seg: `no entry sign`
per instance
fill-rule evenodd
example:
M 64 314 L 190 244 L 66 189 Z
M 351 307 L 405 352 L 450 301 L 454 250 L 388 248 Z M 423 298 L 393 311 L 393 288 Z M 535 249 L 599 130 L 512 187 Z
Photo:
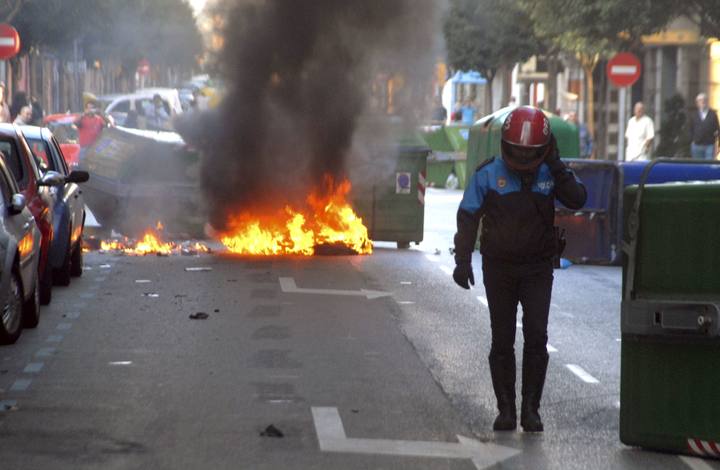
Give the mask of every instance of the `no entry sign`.
M 616 54 L 608 63 L 607 68 L 607 75 L 612 84 L 618 87 L 625 87 L 632 86 L 640 77 L 642 70 L 642 66 L 638 57 L 631 53 L 625 52 Z
M 0 60 L 6 60 L 11 58 L 18 54 L 21 46 L 20 37 L 16 29 L 10 25 L 4 23 L 0 25 Z

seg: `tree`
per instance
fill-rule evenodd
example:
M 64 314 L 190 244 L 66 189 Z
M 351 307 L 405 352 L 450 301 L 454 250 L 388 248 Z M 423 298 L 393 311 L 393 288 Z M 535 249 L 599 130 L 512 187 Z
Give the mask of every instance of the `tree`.
M 595 136 L 594 89 L 593 72 L 600 60 L 608 57 L 617 51 L 639 48 L 642 35 L 653 33 L 663 29 L 676 14 L 675 0 L 635 0 L 630 2 L 623 0 L 521 0 L 524 9 L 530 16 L 536 35 L 563 50 L 576 56 L 585 71 L 588 103 L 588 127 Z
M 690 0 L 687 2 L 678 2 L 677 7 L 677 14 L 680 15 L 684 14 L 695 20 L 700 28 L 702 34 L 707 37 L 720 38 L 720 9 L 717 0 Z
M 528 16 L 519 7 L 515 0 L 451 0 L 451 6 L 444 23 L 444 31 L 448 53 L 448 63 L 452 69 L 466 71 L 477 70 L 489 81 L 486 87 L 486 111 L 490 111 L 492 106 L 492 83 L 499 69 L 525 60 L 539 51 L 539 42 L 533 33 L 533 29 Z
M 28 0 L 0 0 L 0 18 L 2 18 L 2 22 L 11 23 L 20 12 L 27 1 Z

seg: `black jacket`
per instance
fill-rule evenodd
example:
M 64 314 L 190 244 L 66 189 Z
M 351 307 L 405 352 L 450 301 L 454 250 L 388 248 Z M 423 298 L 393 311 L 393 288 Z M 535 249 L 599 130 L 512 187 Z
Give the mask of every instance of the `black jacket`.
M 692 142 L 698 145 L 713 145 L 720 131 L 720 125 L 716 111 L 712 109 L 708 109 L 708 113 L 705 119 L 701 121 L 701 116 L 697 110 L 691 114 L 690 125 L 690 135 Z
M 522 175 L 510 169 L 501 158 L 493 158 L 478 168 L 468 184 L 457 215 L 457 232 L 455 236 L 455 259 L 458 264 L 470 262 L 477 237 L 478 228 L 482 219 L 481 252 L 485 257 L 517 264 L 532 263 L 552 259 L 557 251 L 554 229 L 555 198 L 571 209 L 580 209 L 586 202 L 587 194 L 584 187 L 570 170 L 558 159 L 551 168 L 544 162 L 533 175 Z

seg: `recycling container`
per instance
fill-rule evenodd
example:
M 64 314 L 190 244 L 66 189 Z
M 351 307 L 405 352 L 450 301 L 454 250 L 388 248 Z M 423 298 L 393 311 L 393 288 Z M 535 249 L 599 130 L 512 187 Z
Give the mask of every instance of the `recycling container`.
M 565 230 L 567 242 L 563 257 L 578 263 L 606 264 L 619 258 L 620 236 L 620 193 L 619 188 L 620 172 L 616 162 L 591 160 L 572 160 L 567 162 L 586 187 L 588 197 L 585 206 L 579 210 L 568 209 L 558 202 L 556 204 L 556 225 Z
M 381 154 L 372 155 L 368 164 L 374 170 L 370 176 L 366 175 L 362 178 L 351 178 L 353 185 L 352 201 L 354 207 L 368 229 L 370 238 L 375 241 L 388 241 L 397 243 L 398 248 L 408 248 L 411 242 L 419 243 L 423 240 L 427 161 L 430 149 L 418 133 L 406 131 L 397 137 L 395 146 Z M 351 170 L 350 175 L 359 173 Z
M 621 311 L 621 384 L 620 439 L 624 444 L 662 451 L 688 454 L 705 457 L 720 457 L 720 342 L 720 244 L 718 215 L 720 211 L 720 182 L 684 182 L 644 186 L 656 162 L 644 169 L 638 185 L 627 188 L 624 193 L 624 211 L 626 219 L 623 250 L 623 297 Z
M 472 175 L 476 168 L 484 161 L 495 156 L 500 156 L 502 127 L 508 114 L 515 108 L 507 107 L 499 110 L 494 113 L 484 117 L 471 127 L 469 135 L 467 151 L 467 174 Z M 556 138 L 561 158 L 579 158 L 580 153 L 579 132 L 576 126 L 565 121 L 560 117 L 546 112 L 552 131 Z
M 458 177 L 459 188 L 464 189 L 466 182 L 466 161 L 467 143 L 469 135 L 469 127 L 453 125 L 451 126 L 434 126 L 424 127 L 421 132 L 424 140 L 432 152 L 427 158 L 427 181 L 429 186 L 440 187 L 445 187 L 449 175 L 453 173 Z

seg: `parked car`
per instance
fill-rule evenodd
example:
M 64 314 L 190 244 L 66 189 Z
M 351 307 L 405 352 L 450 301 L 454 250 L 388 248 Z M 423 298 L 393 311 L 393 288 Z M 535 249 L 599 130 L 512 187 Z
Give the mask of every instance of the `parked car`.
M 2 123 L 0 127 L 0 151 L 11 174 L 15 178 L 21 193 L 25 197 L 29 210 L 33 215 L 42 235 L 40 254 L 39 270 L 40 302 L 45 305 L 50 303 L 52 292 L 52 269 L 48 268 L 50 249 L 54 237 L 53 218 L 54 199 L 51 188 L 65 183 L 65 178 L 60 174 L 54 171 L 49 171 L 41 176 L 39 167 L 20 128 L 12 124 Z
M 153 106 L 153 97 L 158 94 L 161 98 L 166 112 L 171 118 L 182 113 L 183 109 L 178 90 L 171 88 L 147 88 L 138 90 L 133 94 L 119 94 L 107 95 L 98 97 L 98 101 L 103 112 L 112 117 L 116 125 L 120 126 L 136 128 L 143 128 L 138 123 L 138 116 L 142 116 L 147 110 Z
M 43 121 L 44 126 L 48 127 L 56 139 L 61 149 L 66 162 L 71 169 L 77 166 L 79 161 L 80 148 L 78 130 L 74 122 L 81 116 L 77 113 L 65 113 L 63 114 L 55 114 L 46 116 Z
M 59 144 L 49 129 L 32 126 L 21 126 L 22 131 L 34 155 L 40 160 L 41 172 L 55 171 L 64 177 L 65 183 L 51 189 L 54 196 L 53 217 L 53 228 L 54 236 L 50 251 L 49 260 L 50 266 L 53 270 L 53 279 L 55 284 L 66 286 L 70 283 L 71 277 L 78 277 L 82 275 L 82 243 L 85 215 L 85 205 L 81 190 L 77 183 L 84 183 L 90 178 L 86 171 L 74 170 L 70 171 L 66 162 Z
M 27 207 L 25 198 L 20 192 L 16 182 L 6 167 L 4 160 L 0 158 L 0 230 L 0 261 L 2 262 L 0 274 L 0 300 L 2 307 L 0 314 L 0 344 L 12 344 L 16 342 L 21 333 L 23 326 L 34 327 L 38 324 L 40 308 L 38 270 L 40 256 L 41 234 L 32 214 Z

